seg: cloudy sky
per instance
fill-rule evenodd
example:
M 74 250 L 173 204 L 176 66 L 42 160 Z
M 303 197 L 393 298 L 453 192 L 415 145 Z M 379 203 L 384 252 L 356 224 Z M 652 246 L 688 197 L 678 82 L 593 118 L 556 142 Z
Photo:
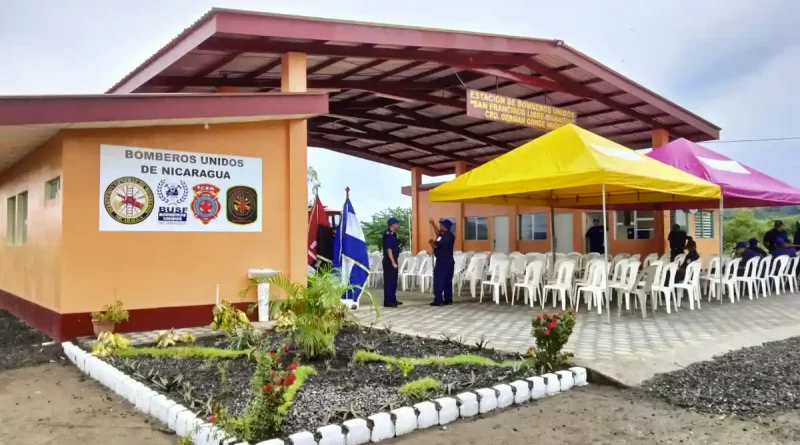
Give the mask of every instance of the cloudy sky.
M 102 93 L 213 6 L 293 14 L 559 39 L 722 127 L 722 141 L 800 137 L 800 90 L 795 83 L 800 76 L 800 0 L 672 0 L 659 2 L 636 0 L 575 0 L 559 2 L 536 0 L 494 0 L 490 2 L 470 0 L 406 0 L 402 2 L 354 0 L 327 1 L 319 0 L 0 0 L 0 95 L 35 94 Z M 398 191 L 411 180 L 408 172 L 311 147 L 308 161 L 320 174 L 323 202 L 332 207 L 340 207 L 345 186 L 351 186 L 355 209 L 366 216 L 386 206 L 411 205 Z M 744 143 L 716 143 L 708 147 L 800 187 L 800 140 Z

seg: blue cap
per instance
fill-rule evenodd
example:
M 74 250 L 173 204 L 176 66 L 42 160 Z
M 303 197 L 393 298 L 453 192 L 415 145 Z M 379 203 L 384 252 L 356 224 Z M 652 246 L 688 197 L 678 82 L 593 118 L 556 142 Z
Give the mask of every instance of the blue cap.
M 447 229 L 450 230 L 452 226 L 452 222 L 450 220 L 446 219 L 441 219 L 439 223 Z
M 399 224 L 399 222 L 396 218 L 392 217 L 388 219 L 388 226 L 394 225 L 395 224 Z
M 743 242 L 738 242 L 736 245 L 736 249 L 743 249 L 747 248 L 747 243 Z
M 776 244 L 783 244 L 785 242 L 784 238 L 780 237 L 777 237 L 775 241 Z
M 756 238 L 752 238 L 749 240 L 749 244 L 752 246 L 757 246 L 758 242 L 758 239 Z

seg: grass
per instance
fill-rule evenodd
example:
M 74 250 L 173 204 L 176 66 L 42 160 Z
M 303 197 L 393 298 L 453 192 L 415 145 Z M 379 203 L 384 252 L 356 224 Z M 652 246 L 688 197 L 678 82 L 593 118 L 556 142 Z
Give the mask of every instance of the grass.
M 295 396 L 297 392 L 302 386 L 307 378 L 312 375 L 317 374 L 314 368 L 307 366 L 299 366 L 294 372 L 296 379 L 294 383 L 287 388 L 284 394 L 284 403 L 279 406 L 277 410 L 279 415 L 284 416 L 291 407 Z
M 142 357 L 163 358 L 194 359 L 208 359 L 215 360 L 234 359 L 247 356 L 253 351 L 249 350 L 231 350 L 209 347 L 191 346 L 185 347 L 162 348 L 150 347 L 138 347 L 119 350 L 114 353 L 116 356 L 126 358 Z
M 401 361 L 406 360 L 410 361 L 415 365 L 442 365 L 447 366 L 470 365 L 500 367 L 512 367 L 519 362 L 515 361 L 506 361 L 499 363 L 489 358 L 481 356 L 468 354 L 449 357 L 432 356 L 420 358 L 409 358 L 388 356 L 377 353 L 361 350 L 357 350 L 354 355 L 353 360 L 355 363 L 362 364 L 372 362 L 382 362 L 396 365 Z
M 405 396 L 416 402 L 425 400 L 442 390 L 442 383 L 434 378 L 426 377 L 404 384 L 399 390 L 400 394 Z

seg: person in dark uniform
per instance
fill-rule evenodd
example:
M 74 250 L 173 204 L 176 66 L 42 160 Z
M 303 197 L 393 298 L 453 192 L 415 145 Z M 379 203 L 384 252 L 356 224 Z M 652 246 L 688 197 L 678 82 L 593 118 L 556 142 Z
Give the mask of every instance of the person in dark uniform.
M 454 272 L 454 249 L 455 237 L 451 230 L 452 226 L 452 222 L 446 219 L 440 220 L 440 225 L 438 228 L 431 218 L 430 223 L 438 235 L 436 239 L 428 241 L 433 249 L 435 261 L 433 275 L 434 299 L 430 306 L 435 306 L 448 305 L 452 304 L 452 283 Z
M 602 254 L 605 252 L 604 245 L 604 237 L 603 228 L 600 224 L 599 219 L 593 219 L 593 226 L 588 229 L 585 235 L 586 240 L 589 247 L 589 253 L 598 253 Z
M 754 237 L 749 240 L 749 245 L 746 252 L 745 251 L 747 257 L 747 252 L 751 252 L 762 258 L 767 256 L 767 252 L 758 246 L 758 239 Z
M 734 254 L 734 259 L 740 259 L 737 272 L 737 276 L 744 276 L 745 271 L 747 262 L 749 258 L 753 257 L 745 258 L 748 254 L 748 243 L 744 242 L 736 242 Z
M 800 245 L 800 221 L 797 221 L 793 240 L 793 244 L 795 247 L 799 245 Z
M 797 255 L 795 248 L 790 246 L 786 244 L 784 238 L 780 237 L 775 239 L 776 246 L 772 253 L 773 257 L 778 257 L 784 255 L 788 255 L 791 259 Z
M 765 237 L 764 235 L 763 243 L 768 252 L 772 252 L 777 246 L 776 239 L 779 237 L 784 239 L 784 240 L 788 239 L 788 235 L 785 231 L 785 227 L 783 221 L 777 219 L 774 224 L 773 228 L 766 232 Z
M 398 282 L 398 272 L 399 246 L 396 233 L 399 227 L 399 221 L 393 217 L 388 220 L 388 229 L 384 234 L 382 240 L 383 258 L 382 262 L 384 277 L 384 307 L 396 307 L 402 303 L 397 300 L 396 294 Z
M 686 272 L 687 266 L 691 263 L 700 259 L 699 254 L 696 249 L 697 248 L 696 243 L 693 239 L 689 238 L 687 242 L 686 247 L 688 251 L 684 260 L 678 269 L 676 274 L 675 281 L 676 283 L 680 283 L 684 280 Z
M 680 254 L 684 253 L 686 247 L 687 241 L 687 233 L 681 229 L 680 225 L 674 224 L 671 230 L 668 235 L 668 239 L 670 248 L 671 261 L 674 261 L 675 257 Z

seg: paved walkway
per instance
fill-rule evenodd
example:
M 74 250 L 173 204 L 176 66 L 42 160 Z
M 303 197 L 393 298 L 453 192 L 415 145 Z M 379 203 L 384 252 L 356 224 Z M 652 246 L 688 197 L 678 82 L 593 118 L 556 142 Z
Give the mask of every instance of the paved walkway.
M 658 373 L 671 371 L 731 350 L 800 335 L 800 294 L 793 294 L 731 303 L 703 302 L 701 310 L 690 311 L 684 303 L 679 311 L 668 315 L 660 309 L 655 315 L 649 313 L 647 319 L 642 319 L 641 313 L 618 315 L 613 302 L 611 314 L 586 313 L 585 305 L 577 315 L 576 328 L 566 349 L 575 354 L 575 363 L 597 371 L 626 385 L 634 386 Z M 467 295 L 457 298 L 455 305 L 443 307 L 429 307 L 432 296 L 400 292 L 398 298 L 406 303 L 397 309 L 383 309 L 378 323 L 401 333 L 424 336 L 459 335 L 471 343 L 485 336 L 496 349 L 512 352 L 523 352 L 534 343 L 530 333 L 530 318 L 541 312 L 540 307 L 532 308 L 522 305 L 494 304 L 486 300 L 481 304 Z M 366 324 L 376 319 L 371 307 L 363 305 L 356 313 Z M 371 290 L 376 301 L 382 301 L 382 291 Z

